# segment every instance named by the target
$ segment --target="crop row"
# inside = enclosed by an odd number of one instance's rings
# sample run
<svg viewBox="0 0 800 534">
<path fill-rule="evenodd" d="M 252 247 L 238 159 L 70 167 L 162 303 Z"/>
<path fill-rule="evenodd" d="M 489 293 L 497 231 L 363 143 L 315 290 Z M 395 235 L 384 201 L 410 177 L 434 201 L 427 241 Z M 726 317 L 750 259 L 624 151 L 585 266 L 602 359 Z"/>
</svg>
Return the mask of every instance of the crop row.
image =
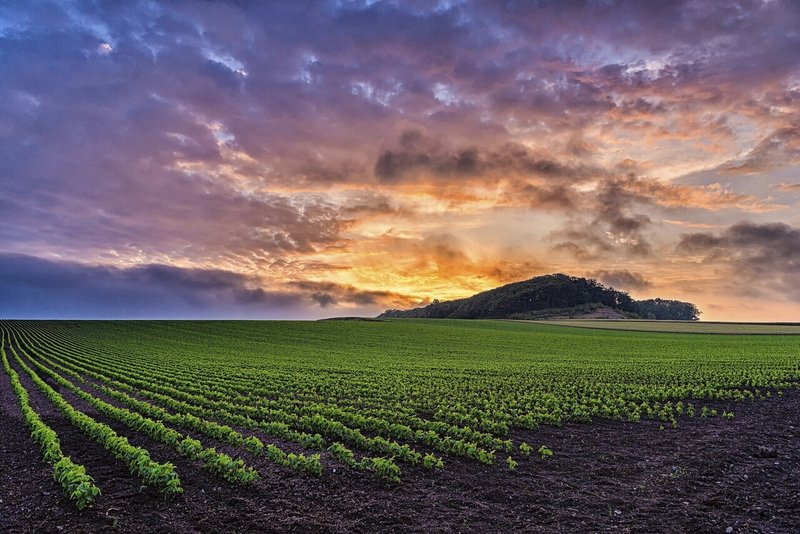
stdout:
<svg viewBox="0 0 800 534">
<path fill-rule="evenodd" d="M 362 405 L 358 410 L 351 409 L 347 410 L 328 404 L 302 401 L 297 395 L 279 394 L 285 387 L 286 381 L 297 382 L 291 377 L 286 377 L 278 383 L 267 387 L 269 377 L 248 380 L 245 374 L 221 376 L 214 369 L 204 370 L 202 376 L 187 369 L 171 368 L 164 363 L 162 373 L 148 369 L 148 375 L 155 375 L 160 381 L 172 379 L 171 385 L 183 389 L 186 383 L 196 384 L 201 382 L 205 387 L 197 393 L 211 400 L 230 400 L 233 393 L 239 393 L 238 401 L 247 402 L 253 397 L 258 397 L 260 407 L 266 406 L 276 410 L 275 415 L 280 416 L 280 412 L 292 412 L 304 415 L 320 415 L 351 427 L 364 429 L 389 438 L 415 441 L 451 454 L 459 454 L 459 450 L 469 451 L 473 458 L 486 457 L 477 450 L 481 447 L 497 450 L 502 449 L 511 450 L 511 441 L 498 439 L 489 434 L 444 422 L 424 420 L 395 406 L 390 409 L 381 408 L 365 409 Z M 183 383 L 174 381 L 176 376 L 186 377 Z M 120 366 L 120 362 L 114 362 L 115 367 Z M 460 442 L 454 447 L 450 445 L 454 442 Z M 63 346 L 59 343 L 59 347 L 63 352 Z M 504 426 L 503 432 L 508 432 Z"/>
<path fill-rule="evenodd" d="M 142 395 L 150 397 L 157 395 L 157 399 L 163 402 L 167 398 L 180 401 L 181 411 L 207 417 L 216 417 L 240 426 L 259 428 L 264 431 L 274 433 L 285 439 L 294 437 L 290 432 L 288 422 L 308 432 L 320 433 L 352 443 L 361 449 L 384 454 L 414 465 L 422 464 L 423 456 L 409 447 L 380 437 L 369 438 L 341 423 L 327 419 L 318 415 L 310 416 L 300 416 L 279 410 L 220 400 L 209 400 L 210 395 L 202 387 L 187 383 L 165 376 L 159 376 L 159 385 L 149 381 L 132 371 L 126 373 L 118 370 L 114 372 L 115 380 L 97 371 L 97 367 L 88 362 L 83 362 L 80 367 L 73 364 L 72 369 L 79 369 L 99 380 L 116 385 L 126 384 Z M 306 446 L 318 446 L 325 443 L 315 440 L 308 440 L 303 437 L 315 435 L 302 433 L 299 440 Z M 61 355 L 56 357 L 60 363 L 67 365 L 72 363 L 73 358 Z M 161 385 L 168 382 L 168 386 Z"/>
<path fill-rule="evenodd" d="M 159 384 L 169 384 L 157 388 L 156 394 L 178 396 L 196 406 L 218 411 L 211 414 L 224 417 L 232 412 L 247 417 L 274 424 L 292 426 L 311 432 L 317 432 L 335 439 L 339 439 L 363 449 L 394 456 L 403 461 L 416 465 L 421 463 L 422 456 L 405 445 L 399 445 L 380 436 L 402 440 L 414 441 L 443 452 L 475 459 L 485 463 L 492 463 L 494 457 L 493 450 L 500 449 L 512 450 L 512 443 L 508 440 L 500 440 L 489 435 L 475 432 L 467 428 L 462 429 L 444 423 L 426 422 L 416 417 L 416 422 L 426 430 L 414 429 L 406 425 L 390 422 L 381 418 L 362 415 L 321 403 L 311 403 L 289 410 L 279 407 L 286 406 L 291 407 L 291 403 L 266 398 L 260 388 L 252 386 L 246 396 L 225 385 L 216 385 L 212 378 L 206 377 L 202 386 L 195 380 L 183 380 L 171 374 L 148 371 L 148 375 L 158 379 Z M 147 395 L 154 388 L 140 373 L 129 368 L 126 374 L 118 368 L 114 376 Z M 448 437 L 442 438 L 433 428 L 452 434 L 459 434 L 479 439 L 480 443 Z M 366 429 L 379 435 L 374 438 L 368 438 L 354 428 Z M 258 408 L 249 405 L 254 397 L 260 399 Z M 81 362 L 82 372 L 86 372 L 89 362 Z M 482 449 L 479 443 L 490 445 L 490 450 Z M 108 378 L 99 373 L 95 376 L 100 380 Z M 278 436 L 291 439 L 284 431 Z M 296 440 L 308 447 L 308 441 Z"/>
<path fill-rule="evenodd" d="M 100 490 L 94 483 L 93 479 L 87 474 L 84 466 L 76 464 L 68 457 L 63 455 L 58 437 L 55 431 L 42 421 L 37 412 L 31 407 L 27 391 L 22 384 L 17 373 L 10 365 L 5 353 L 6 340 L 5 331 L 2 331 L 2 341 L 0 347 L 3 367 L 11 383 L 12 388 L 18 400 L 24 423 L 30 431 L 32 439 L 40 446 L 44 461 L 53 467 L 53 478 L 59 483 L 65 496 L 73 502 L 79 511 L 95 503 L 96 497 L 100 494 Z"/>
<path fill-rule="evenodd" d="M 349 426 L 366 429 L 391 438 L 416 441 L 432 447 L 443 452 L 465 456 L 491 463 L 493 454 L 480 448 L 480 444 L 489 445 L 490 450 L 513 450 L 510 440 L 500 440 L 470 429 L 438 421 L 427 421 L 415 416 L 404 415 L 405 420 L 412 420 L 418 428 L 414 431 L 410 426 L 390 422 L 379 417 L 367 416 L 322 403 L 307 403 L 294 411 L 302 413 L 320 414 L 335 421 L 345 421 Z M 597 417 L 624 419 L 636 421 L 646 418 L 657 418 L 675 422 L 675 417 L 664 415 L 670 404 L 654 401 L 652 405 L 647 401 L 638 402 L 626 400 L 624 394 L 613 398 L 601 393 L 581 402 L 577 400 L 564 402 L 547 395 L 542 396 L 544 406 L 528 406 L 524 414 L 505 405 L 496 406 L 491 417 L 495 418 L 492 428 L 502 427 L 502 432 L 506 432 L 509 424 L 527 428 L 536 428 L 540 423 L 559 424 L 565 420 L 588 421 Z M 231 388 L 224 379 L 219 386 L 214 386 L 214 379 L 206 376 L 203 388 L 194 388 L 193 393 L 204 399 L 231 399 Z M 271 399 L 264 398 L 268 392 L 256 386 L 249 386 L 247 395 L 239 395 L 234 402 L 247 404 L 253 396 L 258 398 L 262 411 L 265 406 L 290 405 L 294 400 L 285 398 Z M 439 420 L 477 423 L 473 418 L 463 415 L 466 409 L 460 402 L 446 409 L 439 409 L 435 414 Z M 477 441 L 442 438 L 433 428 L 448 434 L 468 435 Z M 160 380 L 172 380 L 171 385 L 177 388 L 186 389 L 192 387 L 174 377 L 157 376 Z M 274 408 L 269 415 L 283 421 L 293 421 L 285 416 L 286 409 Z M 736 398 L 744 399 L 752 396 L 752 392 L 746 391 L 731 393 Z M 486 425 L 490 416 L 481 411 L 481 424 Z M 382 415 L 393 412 L 391 408 L 383 411 Z M 572 387 L 578 399 L 581 392 Z"/>
<path fill-rule="evenodd" d="M 545 370 L 538 373 L 524 372 L 506 373 L 502 383 L 494 384 L 492 375 L 463 382 L 458 375 L 426 378 L 431 385 L 421 387 L 395 402 L 386 402 L 383 409 L 362 407 L 357 410 L 359 416 L 377 412 L 389 422 L 411 417 L 408 408 L 413 407 L 413 412 L 430 412 L 431 403 L 419 403 L 418 399 L 435 399 L 434 421 L 426 421 L 428 425 L 448 426 L 441 420 L 502 431 L 510 426 L 534 429 L 541 424 L 560 424 L 566 421 L 589 421 L 595 418 L 614 418 L 634 421 L 659 415 L 663 401 L 690 398 L 744 400 L 758 396 L 758 390 L 750 391 L 751 385 L 779 388 L 791 384 L 782 370 L 761 369 L 756 372 L 745 365 L 707 367 L 697 366 L 690 370 L 694 376 L 681 373 L 660 374 L 657 378 L 648 376 L 651 366 L 622 362 L 613 369 L 593 369 L 594 361 L 580 368 Z M 381 400 L 385 399 L 386 393 L 405 381 L 396 379 L 389 373 L 358 380 L 352 373 L 346 373 L 347 384 L 334 380 L 327 384 L 316 374 L 310 377 L 283 373 L 282 383 L 292 383 L 292 391 L 272 400 L 286 406 L 308 396 L 308 392 L 297 392 L 307 381 L 324 399 L 317 402 L 337 411 L 328 399 L 336 392 L 337 404 L 347 403 L 348 393 L 354 394 L 359 401 L 352 404 L 374 405 L 375 389 L 381 390 Z M 243 372 L 225 380 L 223 389 L 227 390 L 231 381 L 242 382 L 249 373 Z M 251 394 L 263 401 L 268 392 L 250 386 Z M 264 384 L 275 376 L 260 373 L 252 379 Z M 364 383 L 372 384 L 372 391 L 353 391 L 354 387 Z M 445 394 L 459 393 L 460 399 L 452 403 Z M 486 441 L 465 439 L 477 446 L 486 445 Z M 214 367 L 201 370 L 213 377 Z M 469 386 L 470 391 L 459 391 L 459 386 Z M 406 439 L 396 435 L 387 435 L 395 439 Z M 417 430 L 427 428 L 416 423 Z M 451 424 L 448 428 L 463 428 Z M 488 448 L 500 449 L 496 444 Z M 369 429 L 364 424 L 357 428 Z"/>
<path fill-rule="evenodd" d="M 107 425 L 97 421 L 73 407 L 57 392 L 37 375 L 35 371 L 25 364 L 13 347 L 8 345 L 16 363 L 29 377 L 33 383 L 44 395 L 62 414 L 67 420 L 91 439 L 97 442 L 107 450 L 118 460 L 122 462 L 127 466 L 131 473 L 140 478 L 145 485 L 153 487 L 166 496 L 173 496 L 183 492 L 179 477 L 172 463 L 157 463 L 152 460 L 149 453 L 146 449 L 131 445 L 127 438 L 119 436 L 114 430 Z"/>
<path fill-rule="evenodd" d="M 200 446 L 199 451 L 195 446 L 189 447 L 182 443 L 186 440 L 190 440 L 193 445 L 200 442 L 169 428 L 160 421 L 154 420 L 124 408 L 119 408 L 96 397 L 78 387 L 68 380 L 46 367 L 35 359 L 30 358 L 31 363 L 41 372 L 52 379 L 55 383 L 71 392 L 105 416 L 122 423 L 135 431 L 143 433 L 155 441 L 165 444 L 192 460 L 199 460 L 207 470 L 231 482 L 246 485 L 258 480 L 259 476 L 256 470 L 247 466 L 241 458 L 235 460 L 226 454 Z"/>
<path fill-rule="evenodd" d="M 392 480 L 395 463 L 437 469 L 452 455 L 518 468 L 511 454 L 529 457 L 534 449 L 514 438 L 513 429 L 536 430 L 539 426 L 609 419 L 635 422 L 652 419 L 673 427 L 687 417 L 714 417 L 717 413 L 705 404 L 711 401 L 748 402 L 797 386 L 800 376 L 797 338 L 770 336 L 708 336 L 596 331 L 492 321 L 391 321 L 383 322 L 244 322 L 202 323 L 182 322 L 10 323 L 28 354 L 63 377 L 82 380 L 101 395 L 146 416 L 245 448 L 243 432 L 250 431 L 297 443 L 305 449 L 324 450 L 339 462 Z M 290 464 L 289 457 L 262 443 L 266 456 Z M 732 408 L 726 407 L 722 417 L 733 418 Z"/>
<path fill-rule="evenodd" d="M 127 377 L 125 382 L 116 381 L 102 374 L 85 368 L 81 370 L 96 379 L 123 389 L 128 389 L 158 401 L 181 412 L 178 417 L 199 419 L 199 416 L 217 418 L 245 428 L 256 428 L 273 435 L 287 439 L 295 439 L 306 447 L 318 448 L 325 443 L 317 434 L 300 433 L 291 430 L 285 422 L 259 419 L 266 412 L 247 406 L 240 406 L 228 402 L 207 400 L 202 396 L 185 393 L 139 379 Z M 267 445 L 267 458 L 280 465 L 318 475 L 323 471 L 318 454 L 308 456 L 291 453 L 287 454 L 274 445 Z M 354 432 L 348 436 L 346 427 L 340 425 L 335 429 L 327 428 L 324 433 L 344 435 L 352 441 L 362 437 L 360 443 L 366 448 L 379 448 L 381 452 L 395 453 L 410 462 L 419 463 L 423 458 L 406 446 L 401 446 L 378 437 L 365 444 L 363 435 Z M 318 419 L 309 421 L 305 428 L 310 429 L 321 429 L 328 421 Z M 111 395 L 118 397 L 125 394 L 105 386 L 101 389 Z M 379 478 L 386 478 L 383 470 L 374 470 Z M 394 465 L 394 460 L 384 459 L 386 463 Z M 371 465 L 373 457 L 365 459 Z M 187 398 L 194 403 L 186 402 Z M 395 476 L 387 479 L 394 480 Z"/>
</svg>

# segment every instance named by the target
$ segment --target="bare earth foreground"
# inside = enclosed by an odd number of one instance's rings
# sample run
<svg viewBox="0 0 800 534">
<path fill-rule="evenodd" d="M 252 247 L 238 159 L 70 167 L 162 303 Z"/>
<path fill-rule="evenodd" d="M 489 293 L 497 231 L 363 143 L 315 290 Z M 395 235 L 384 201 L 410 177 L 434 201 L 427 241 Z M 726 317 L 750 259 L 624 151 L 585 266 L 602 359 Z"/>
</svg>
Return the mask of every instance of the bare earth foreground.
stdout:
<svg viewBox="0 0 800 534">
<path fill-rule="evenodd" d="M 256 466 L 266 475 L 251 489 L 238 489 L 196 469 L 182 469 L 185 494 L 173 502 L 164 502 L 151 490 L 140 490 L 137 480 L 96 445 L 85 440 L 57 414 L 31 386 L 31 400 L 68 448 L 84 446 L 81 458 L 90 472 L 103 478 L 103 495 L 95 508 L 78 513 L 51 480 L 52 469 L 41 461 L 41 455 L 23 425 L 7 378 L 0 376 L 0 532 L 155 532 L 370 531 L 685 532 L 797 532 L 800 527 L 800 393 L 793 390 L 767 400 L 717 405 L 735 409 L 735 420 L 682 420 L 678 429 L 660 430 L 658 422 L 632 423 L 600 421 L 514 434 L 532 443 L 545 443 L 556 452 L 552 459 L 523 459 L 514 473 L 498 465 L 490 469 L 476 463 L 448 457 L 448 468 L 434 474 L 408 469 L 400 486 L 390 486 L 365 473 L 328 471 L 319 479 L 275 469 L 266 463 Z M 157 453 L 170 454 L 145 438 L 136 439 Z M 186 465 L 179 457 L 173 460 L 179 468 Z M 82 407 L 90 415 L 103 419 L 89 408 Z"/>
</svg>

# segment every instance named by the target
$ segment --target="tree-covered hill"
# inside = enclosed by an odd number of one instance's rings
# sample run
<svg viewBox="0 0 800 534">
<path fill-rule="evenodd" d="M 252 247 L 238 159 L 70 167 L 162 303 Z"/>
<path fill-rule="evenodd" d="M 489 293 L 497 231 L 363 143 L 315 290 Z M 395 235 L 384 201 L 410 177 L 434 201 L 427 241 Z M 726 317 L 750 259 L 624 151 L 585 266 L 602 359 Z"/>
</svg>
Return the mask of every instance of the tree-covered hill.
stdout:
<svg viewBox="0 0 800 534">
<path fill-rule="evenodd" d="M 595 280 L 565 275 L 560 273 L 535 277 L 524 281 L 512 283 L 465 298 L 444 302 L 434 301 L 427 306 L 406 310 L 387 310 L 378 317 L 392 318 L 444 318 L 487 319 L 492 318 L 535 319 L 566 315 L 579 316 L 600 308 L 616 310 L 624 317 L 648 319 L 697 320 L 701 312 L 694 304 L 674 300 L 654 299 L 638 301 L 631 298 L 626 292 L 607 287 Z"/>
</svg>

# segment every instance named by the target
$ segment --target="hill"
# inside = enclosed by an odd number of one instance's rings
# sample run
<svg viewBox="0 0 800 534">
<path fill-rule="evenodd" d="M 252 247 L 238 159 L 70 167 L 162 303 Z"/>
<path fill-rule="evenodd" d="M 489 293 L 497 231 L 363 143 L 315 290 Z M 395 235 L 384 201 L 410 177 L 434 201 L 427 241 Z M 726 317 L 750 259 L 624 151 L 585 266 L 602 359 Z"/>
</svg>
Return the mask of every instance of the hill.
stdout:
<svg viewBox="0 0 800 534">
<path fill-rule="evenodd" d="M 534 319 L 576 317 L 665 319 L 676 320 L 697 320 L 701 312 L 694 304 L 674 300 L 652 299 L 639 301 L 632 299 L 628 293 L 605 286 L 596 280 L 570 276 L 561 273 L 535 277 L 524 281 L 512 283 L 465 298 L 442 302 L 435 300 L 427 306 L 406 310 L 387 310 L 378 317 L 389 318 L 452 318 L 475 319 Z"/>
</svg>

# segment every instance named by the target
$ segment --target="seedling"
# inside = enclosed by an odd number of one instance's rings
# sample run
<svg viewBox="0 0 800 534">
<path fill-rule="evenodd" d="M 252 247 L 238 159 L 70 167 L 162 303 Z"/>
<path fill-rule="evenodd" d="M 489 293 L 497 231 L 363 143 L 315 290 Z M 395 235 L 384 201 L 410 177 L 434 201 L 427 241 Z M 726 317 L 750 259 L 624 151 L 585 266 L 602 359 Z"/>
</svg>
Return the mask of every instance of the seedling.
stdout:
<svg viewBox="0 0 800 534">
<path fill-rule="evenodd" d="M 506 462 L 508 466 L 509 470 L 514 471 L 516 468 L 518 464 L 511 456 L 508 456 Z"/>
</svg>

